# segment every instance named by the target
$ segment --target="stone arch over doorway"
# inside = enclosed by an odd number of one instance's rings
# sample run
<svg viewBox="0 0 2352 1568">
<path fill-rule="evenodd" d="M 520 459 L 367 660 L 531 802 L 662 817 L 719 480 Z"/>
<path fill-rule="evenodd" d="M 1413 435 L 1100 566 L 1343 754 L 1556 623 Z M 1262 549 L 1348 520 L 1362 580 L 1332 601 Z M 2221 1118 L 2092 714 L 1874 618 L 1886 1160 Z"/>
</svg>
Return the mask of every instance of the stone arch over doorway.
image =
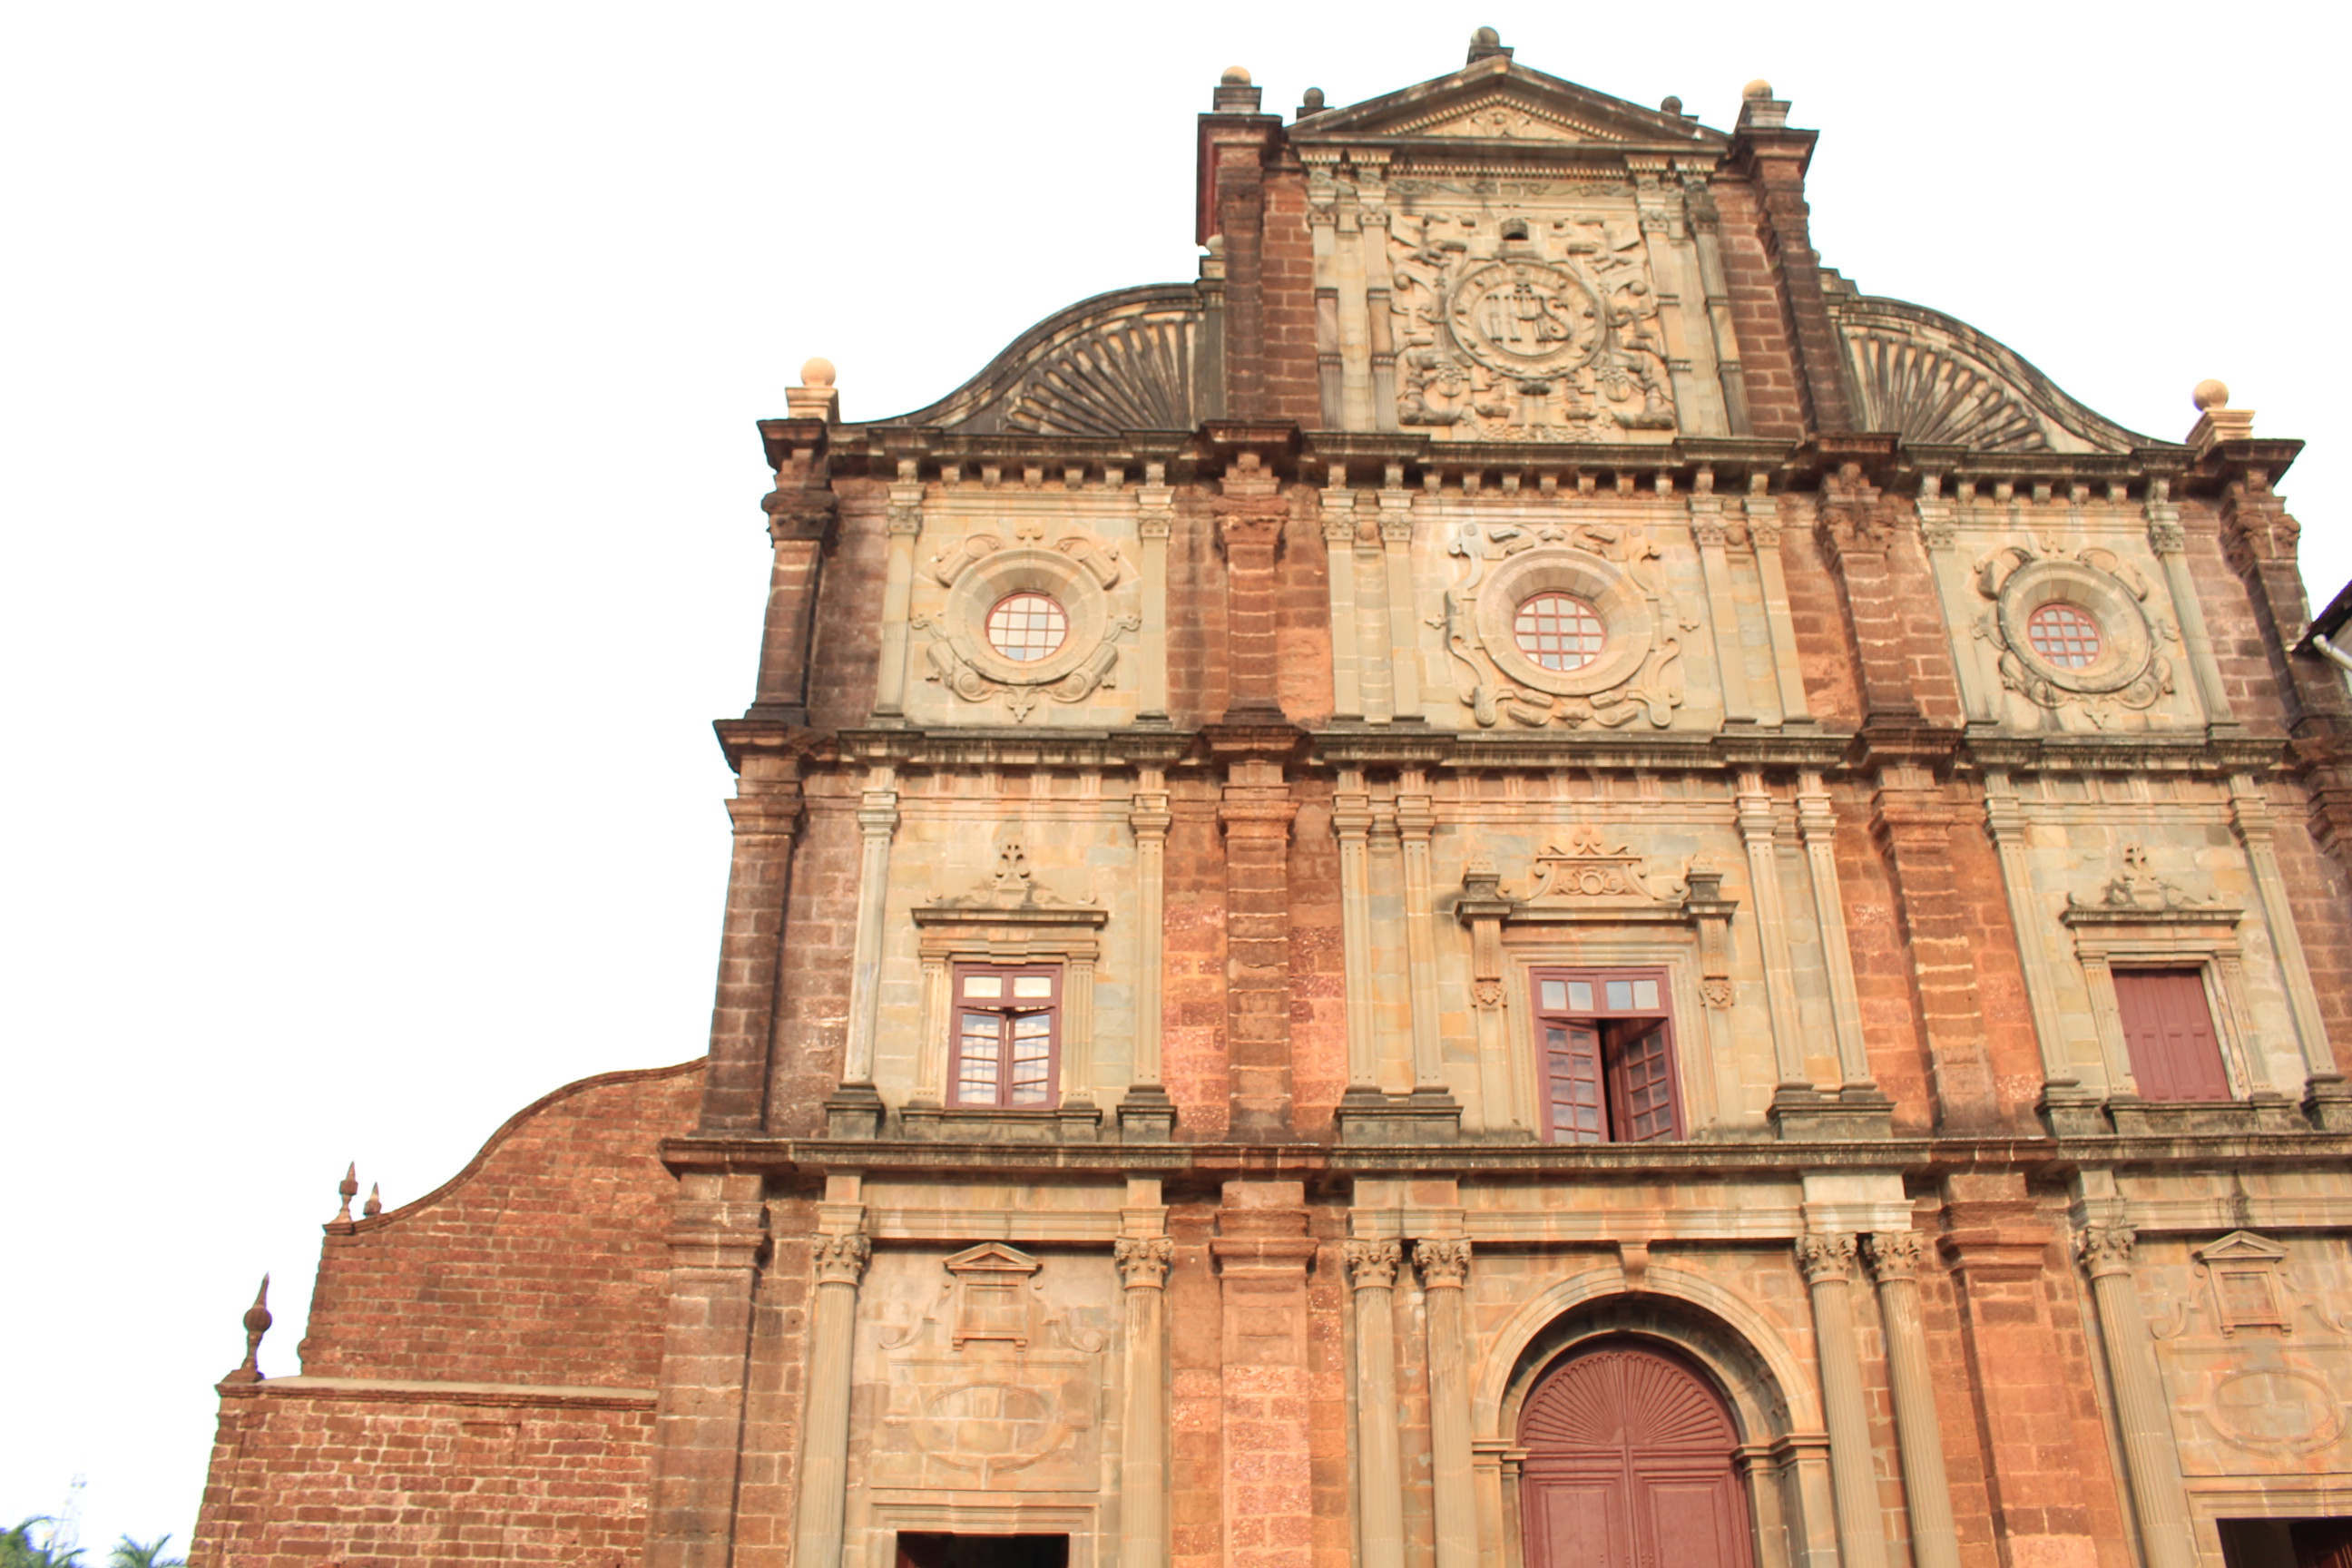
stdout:
<svg viewBox="0 0 2352 1568">
<path fill-rule="evenodd" d="M 1505 1544 L 1505 1568 L 1583 1568 L 1528 1535 L 1530 1462 L 1539 1458 L 1526 1429 L 1531 1405 L 1561 1372 L 1601 1352 L 1643 1357 L 1650 1397 L 1675 1397 L 1720 1411 L 1715 1476 L 1731 1475 L 1737 1540 L 1727 1568 L 1785 1568 L 1836 1551 L 1825 1432 L 1812 1378 L 1763 1312 L 1707 1279 L 1653 1265 L 1641 1293 L 1627 1292 L 1613 1270 L 1560 1282 L 1529 1300 L 1493 1339 L 1474 1394 L 1474 1426 L 1488 1469 L 1482 1490 L 1490 1512 L 1483 1525 Z"/>
</svg>

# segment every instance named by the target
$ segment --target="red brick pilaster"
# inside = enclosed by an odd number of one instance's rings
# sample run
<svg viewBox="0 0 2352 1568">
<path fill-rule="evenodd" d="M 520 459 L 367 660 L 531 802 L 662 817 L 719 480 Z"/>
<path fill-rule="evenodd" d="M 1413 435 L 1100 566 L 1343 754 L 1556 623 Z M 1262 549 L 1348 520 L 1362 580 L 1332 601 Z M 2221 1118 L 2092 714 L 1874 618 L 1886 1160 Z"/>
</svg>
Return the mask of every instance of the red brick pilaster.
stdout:
<svg viewBox="0 0 2352 1568">
<path fill-rule="evenodd" d="M 689 1172 L 683 1176 L 670 1237 L 669 1303 L 655 1427 L 652 1500 L 647 1523 L 646 1568 L 723 1568 L 730 1562 L 757 1265 L 764 1233 L 760 1175 Z"/>
<path fill-rule="evenodd" d="M 1236 452 L 1227 466 L 1219 496 L 1213 503 L 1218 519 L 1218 541 L 1225 557 L 1229 721 L 1257 722 L 1281 719 L 1277 628 L 1280 608 L 1276 571 L 1291 506 L 1268 459 L 1269 449 L 1296 439 L 1296 427 L 1276 426 L 1215 429 L 1220 437 L 1257 443 Z"/>
<path fill-rule="evenodd" d="M 1213 1254 L 1216 1209 L 1205 1204 L 1172 1207 L 1168 1223 L 1177 1247 L 1167 1286 L 1171 1354 L 1170 1538 L 1171 1568 L 1222 1568 L 1224 1561 L 1223 1304 Z"/>
<path fill-rule="evenodd" d="M 1855 427 L 1848 394 L 1843 347 L 1827 309 L 1819 258 L 1811 244 L 1803 180 L 1819 132 L 1786 127 L 1787 102 L 1752 98 L 1744 103 L 1730 154 L 1730 166 L 1754 188 L 1761 212 L 1761 236 L 1777 286 L 1809 430 L 1816 433 L 1849 431 Z"/>
<path fill-rule="evenodd" d="M 831 491 L 826 462 L 827 426 L 820 419 L 797 418 L 762 422 L 761 430 L 776 471 L 776 487 L 761 501 L 769 521 L 773 556 L 755 700 L 746 717 L 798 724 L 807 723 L 809 654 L 824 557 L 836 534 L 836 499 Z"/>
<path fill-rule="evenodd" d="M 1212 1247 L 1220 1268 L 1222 1429 L 1226 1568 L 1311 1568 L 1315 1530 L 1307 1277 L 1318 1245 L 1310 1236 L 1303 1184 L 1294 1182 L 1226 1183 Z"/>
<path fill-rule="evenodd" d="M 1906 603 L 1934 605 L 1933 585 L 1926 577 L 1924 562 L 1916 573 L 1902 573 L 1892 512 L 1878 488 L 1868 481 L 1859 462 L 1847 461 L 1823 480 L 1816 517 L 1815 538 L 1840 589 L 1867 720 L 1910 720 L 1920 713 L 1917 652 L 1908 633 Z M 1946 692 L 1957 691 L 1947 653 L 1940 674 Z M 1948 708 L 1957 714 L 1955 698 Z"/>
<path fill-rule="evenodd" d="M 1230 1137 L 1282 1140 L 1291 1136 L 1293 1089 L 1290 1047 L 1291 988 L 1289 861 L 1291 824 L 1297 809 L 1282 760 L 1297 734 L 1286 727 L 1246 728 L 1224 725 L 1210 732 L 1212 751 L 1226 759 L 1227 779 L 1219 814 L 1226 842 L 1226 1037 L 1231 1091 Z"/>
<path fill-rule="evenodd" d="M 701 1121 L 705 1131 L 755 1131 L 761 1126 L 794 847 L 803 816 L 800 757 L 792 750 L 739 742 L 739 794 L 728 803 L 734 836 Z"/>
<path fill-rule="evenodd" d="M 1979 1006 L 1974 943 L 1979 936 L 1954 866 L 1952 835 L 1959 829 L 1959 815 L 1942 784 L 1922 765 L 1896 761 L 1882 768 L 1874 801 L 1873 835 L 1892 873 L 1898 924 L 1908 952 L 1913 997 L 1926 1039 L 1939 1124 L 1949 1130 L 1990 1130 L 2001 1119 L 1996 1082 Z"/>
<path fill-rule="evenodd" d="M 1960 1507 L 1963 1549 L 1976 1548 L 1987 1563 L 2068 1562 L 2126 1568 L 2121 1497 L 2093 1388 L 2094 1371 L 2072 1280 L 2053 1246 L 2057 1234 L 2016 1173 L 1952 1176 L 1948 1184 L 1939 1247 L 1950 1266 L 1970 1394 L 1983 1446 L 1991 1542 L 1975 1542 L 1971 1508 Z M 1956 1470 L 1956 1503 L 1975 1503 L 1963 1462 Z"/>
</svg>

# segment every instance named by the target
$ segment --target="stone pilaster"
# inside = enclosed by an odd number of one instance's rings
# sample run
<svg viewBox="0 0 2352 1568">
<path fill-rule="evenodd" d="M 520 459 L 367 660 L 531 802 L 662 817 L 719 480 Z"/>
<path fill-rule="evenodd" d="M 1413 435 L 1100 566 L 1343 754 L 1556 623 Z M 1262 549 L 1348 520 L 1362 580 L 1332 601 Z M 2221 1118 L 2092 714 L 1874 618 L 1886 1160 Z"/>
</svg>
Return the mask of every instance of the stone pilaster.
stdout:
<svg viewBox="0 0 2352 1568">
<path fill-rule="evenodd" d="M 1356 1375 L 1358 1561 L 1367 1568 L 1403 1568 L 1402 1465 L 1399 1451 L 1393 1291 L 1402 1251 L 1395 1240 L 1362 1239 L 1345 1243 L 1344 1258 L 1354 1294 Z"/>
<path fill-rule="evenodd" d="M 1868 1257 L 1877 1289 L 1909 1521 L 1914 1568 L 1959 1568 L 1959 1553 L 1916 1279 L 1929 1254 L 1926 1238 L 1915 1231 L 1874 1234 L 1868 1241 Z"/>
<path fill-rule="evenodd" d="M 1132 1141 L 1160 1140 L 1171 1136 L 1177 1112 L 1163 1085 L 1162 1052 L 1166 838 L 1173 821 L 1162 768 L 1148 766 L 1140 769 L 1128 819 L 1134 836 L 1137 900 L 1137 954 L 1134 984 L 1134 1052 L 1130 1083 L 1118 1112 L 1123 1137 Z"/>
<path fill-rule="evenodd" d="M 825 1105 L 829 1129 L 834 1136 L 875 1136 L 879 1132 L 883 1106 L 872 1081 L 879 973 L 883 952 L 892 841 L 899 818 L 894 773 L 887 765 L 871 769 L 857 816 L 862 840 L 843 1072 L 840 1087 Z"/>
<path fill-rule="evenodd" d="M 870 1258 L 870 1243 L 863 1231 L 862 1207 L 827 1204 L 823 1220 L 827 1228 L 814 1247 L 816 1286 L 810 1345 L 807 1408 L 803 1428 L 803 1466 L 793 1560 L 796 1568 L 841 1568 L 845 1516 L 850 1403 L 854 1367 L 854 1333 L 858 1287 Z"/>
<path fill-rule="evenodd" d="M 1414 1099 L 1433 1104 L 1450 1099 L 1443 1061 L 1438 1016 L 1434 900 L 1431 862 L 1432 837 L 1436 821 L 1425 773 L 1410 767 L 1400 775 L 1396 805 L 1396 821 L 1402 851 L 1405 927 L 1411 1015 Z"/>
<path fill-rule="evenodd" d="M 1808 1233 L 1797 1238 L 1797 1256 L 1810 1292 L 1831 1454 L 1832 1479 L 1843 1568 L 1887 1568 L 1868 1414 L 1861 1380 L 1860 1355 L 1851 1299 L 1858 1241 L 1851 1233 Z"/>
<path fill-rule="evenodd" d="M 1415 609 L 1411 556 L 1413 525 L 1411 494 L 1398 484 L 1383 489 L 1380 495 L 1380 528 L 1385 564 L 1393 718 L 1401 722 L 1423 721 L 1421 690 L 1420 629 Z M 1392 467 L 1392 478 L 1402 479 Z"/>
<path fill-rule="evenodd" d="M 1993 1126 L 2000 1116 L 1977 988 L 1974 950 L 1981 936 L 1972 924 L 1952 858 L 1951 841 L 1958 814 L 1944 787 L 1926 768 L 1896 762 L 1881 769 L 1874 803 L 1873 833 L 1893 873 L 1900 929 L 1906 941 L 1941 1125 L 1957 1130 Z"/>
<path fill-rule="evenodd" d="M 1165 1568 L 1168 1559 L 1168 1377 L 1165 1312 L 1165 1282 L 1175 1254 L 1172 1238 L 1157 1236 L 1120 1237 L 1114 1244 L 1114 1259 L 1123 1287 L 1126 1414 L 1121 1460 L 1121 1523 L 1120 1568 Z"/>
<path fill-rule="evenodd" d="M 1748 694 L 1745 656 L 1727 555 L 1727 535 L 1722 499 L 1713 492 L 1713 470 L 1702 468 L 1687 505 L 1693 538 L 1699 552 L 1726 723 L 1750 723 L 1755 716 Z"/>
<path fill-rule="evenodd" d="M 1235 1138 L 1288 1138 L 1291 1110 L 1288 837 L 1296 811 L 1282 762 L 1265 753 L 1287 743 L 1289 731 L 1226 728 L 1213 731 L 1211 745 L 1229 757 L 1218 815 L 1225 837 L 1227 973 L 1226 990 L 1226 1044 L 1231 1089 L 1231 1130 Z"/>
<path fill-rule="evenodd" d="M 1801 773 L 1796 798 L 1798 826 L 1807 860 L 1823 964 L 1827 976 L 1843 1086 L 1847 1092 L 1874 1090 L 1874 1085 L 1866 1050 L 1837 864 L 1833 803 L 1820 773 Z"/>
<path fill-rule="evenodd" d="M 1460 1237 L 1417 1240 L 1413 1255 L 1424 1286 L 1436 1568 L 1477 1568 L 1479 1550 L 1470 1394 L 1473 1363 L 1465 1296 L 1472 1243 Z"/>
<path fill-rule="evenodd" d="M 2318 1004 L 2290 896 L 2276 857 L 2273 813 L 2261 779 L 2241 773 L 2229 779 L 2232 824 L 2243 847 L 2282 978 L 2306 1070 L 2306 1099 L 2315 1120 L 2331 1128 L 2352 1126 L 2352 1109 Z"/>
<path fill-rule="evenodd" d="M 1744 100 L 1729 156 L 1730 168 L 1748 178 L 1756 192 L 1769 234 L 1769 251 L 1810 431 L 1843 432 L 1855 427 L 1847 395 L 1844 346 L 1829 314 L 1820 260 L 1810 242 L 1810 214 L 1804 193 L 1804 176 L 1818 133 L 1787 127 L 1788 101 L 1771 99 L 1767 93 Z"/>
<path fill-rule="evenodd" d="M 1762 773 L 1751 772 L 1739 775 L 1736 798 L 1737 822 L 1747 855 L 1757 932 L 1762 946 L 1773 1049 L 1780 1090 L 1811 1090 L 1812 1081 L 1802 1055 L 1793 964 L 1787 938 L 1783 891 L 1775 837 L 1775 806 Z"/>
<path fill-rule="evenodd" d="M 908 653 L 908 626 L 916 545 L 923 528 L 924 489 L 915 459 L 901 459 L 897 482 L 890 488 L 887 513 L 887 553 L 874 717 L 878 724 L 903 721 Z"/>
<path fill-rule="evenodd" d="M 2168 479 L 2150 479 L 2144 509 L 2149 547 L 2158 558 L 2205 717 L 2210 724 L 2232 727 L 2237 722 L 2221 676 L 2197 587 L 2186 558 L 2186 537 L 2178 505 L 2170 500 Z"/>
<path fill-rule="evenodd" d="M 1314 1482 L 1310 1451 L 1307 1270 L 1318 1248 L 1307 1229 L 1303 1183 L 1269 1181 L 1226 1183 L 1212 1247 L 1218 1263 L 1222 1293 L 1221 1405 L 1223 1429 L 1224 1552 L 1227 1568 L 1310 1568 Z"/>
<path fill-rule="evenodd" d="M 1783 529 L 1779 518 L 1779 505 L 1769 490 L 1769 475 L 1752 475 L 1744 510 L 1756 560 L 1774 668 L 1778 699 L 1783 724 L 1811 722 L 1796 637 L 1782 555 Z"/>
<path fill-rule="evenodd" d="M 2091 1283 L 2135 1511 L 2147 1568 L 2191 1568 L 2196 1561 L 2167 1401 L 2130 1268 L 2136 1236 L 2127 1226 L 2095 1224 L 2076 1232 L 2075 1254 Z"/>
<path fill-rule="evenodd" d="M 1339 841 L 1346 1017 L 1349 1048 L 1349 1097 L 1381 1096 L 1373 1013 L 1369 837 L 1373 817 L 1362 769 L 1341 769 L 1330 815 Z"/>
<path fill-rule="evenodd" d="M 792 724 L 807 723 L 809 654 L 824 564 L 836 534 L 836 504 L 826 470 L 827 426 L 821 419 L 794 419 L 764 421 L 761 427 L 776 468 L 776 488 L 763 499 L 773 553 L 755 700 L 745 716 Z"/>
<path fill-rule="evenodd" d="M 1168 543 L 1173 522 L 1173 489 L 1166 483 L 1165 463 L 1147 463 L 1144 482 L 1137 490 L 1142 608 L 1138 647 L 1141 664 L 1139 722 L 1156 723 L 1168 721 Z"/>
<path fill-rule="evenodd" d="M 1358 527 L 1357 497 L 1347 486 L 1345 465 L 1333 464 L 1330 472 L 1330 484 L 1321 494 L 1322 531 L 1327 551 L 1327 578 L 1334 692 L 1334 720 L 1358 720 L 1363 717 L 1356 600 L 1355 548 Z"/>
</svg>

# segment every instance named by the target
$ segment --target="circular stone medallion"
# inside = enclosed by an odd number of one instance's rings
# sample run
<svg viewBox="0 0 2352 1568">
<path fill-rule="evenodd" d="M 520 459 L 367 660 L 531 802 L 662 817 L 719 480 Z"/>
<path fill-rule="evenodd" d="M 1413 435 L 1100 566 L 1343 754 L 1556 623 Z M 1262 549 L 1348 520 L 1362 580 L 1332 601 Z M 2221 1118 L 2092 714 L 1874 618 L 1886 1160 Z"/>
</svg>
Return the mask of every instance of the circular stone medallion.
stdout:
<svg viewBox="0 0 2352 1568">
<path fill-rule="evenodd" d="M 1602 318 L 1593 294 L 1569 269 L 1532 258 L 1507 258 L 1474 268 L 1456 284 L 1449 306 L 1449 321 L 1456 343 L 1488 368 L 1513 377 L 1535 378 L 1573 371 L 1589 362 L 1601 342 Z"/>
</svg>

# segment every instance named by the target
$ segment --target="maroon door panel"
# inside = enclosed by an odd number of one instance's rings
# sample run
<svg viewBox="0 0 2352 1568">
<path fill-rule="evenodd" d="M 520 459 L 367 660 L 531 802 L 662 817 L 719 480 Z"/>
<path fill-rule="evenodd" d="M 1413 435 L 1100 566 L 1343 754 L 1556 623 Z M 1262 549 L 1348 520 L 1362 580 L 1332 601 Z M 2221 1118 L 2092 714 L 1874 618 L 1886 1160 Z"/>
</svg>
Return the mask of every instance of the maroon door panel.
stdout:
<svg viewBox="0 0 2352 1568">
<path fill-rule="evenodd" d="M 1693 1369 L 1664 1352 L 1621 1342 L 1580 1354 L 1553 1372 L 1528 1399 L 1520 1421 L 1520 1442 L 1526 1450 L 1524 1527 L 1528 1568 L 1748 1568 L 1750 1525 L 1733 1463 L 1738 1438 L 1724 1403 Z"/>
<path fill-rule="evenodd" d="M 2225 1100 L 2231 1098 L 2200 970 L 2116 971 L 2113 978 L 2134 1078 L 2142 1098 L 2153 1100 Z"/>
</svg>

